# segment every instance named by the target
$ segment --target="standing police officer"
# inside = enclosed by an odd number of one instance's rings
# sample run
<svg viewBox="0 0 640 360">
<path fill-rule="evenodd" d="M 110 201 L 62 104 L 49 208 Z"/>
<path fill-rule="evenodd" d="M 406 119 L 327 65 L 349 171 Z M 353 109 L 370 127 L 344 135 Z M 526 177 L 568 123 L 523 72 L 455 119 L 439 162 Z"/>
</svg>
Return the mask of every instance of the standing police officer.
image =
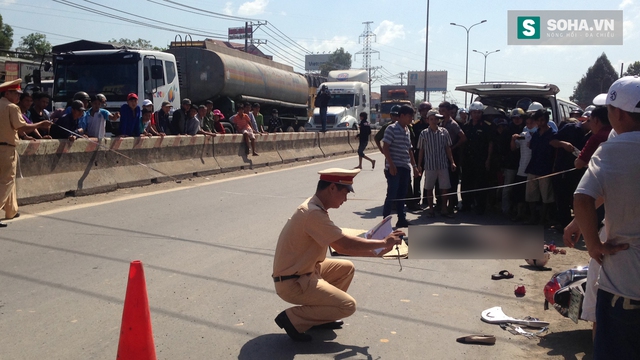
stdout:
<svg viewBox="0 0 640 360">
<path fill-rule="evenodd" d="M 11 219 L 19 217 L 15 181 L 18 157 L 16 146 L 19 140 L 18 132 L 22 131 L 29 133 L 37 129 L 49 129 L 52 123 L 47 120 L 32 124 L 27 124 L 23 119 L 20 108 L 16 105 L 19 101 L 22 91 L 20 85 L 23 79 L 16 79 L 16 80 L 0 84 L 0 93 L 4 93 L 0 101 L 0 197 L 1 205 L 5 212 L 5 219 Z M 0 222 L 0 227 L 6 227 L 6 224 Z"/>
</svg>

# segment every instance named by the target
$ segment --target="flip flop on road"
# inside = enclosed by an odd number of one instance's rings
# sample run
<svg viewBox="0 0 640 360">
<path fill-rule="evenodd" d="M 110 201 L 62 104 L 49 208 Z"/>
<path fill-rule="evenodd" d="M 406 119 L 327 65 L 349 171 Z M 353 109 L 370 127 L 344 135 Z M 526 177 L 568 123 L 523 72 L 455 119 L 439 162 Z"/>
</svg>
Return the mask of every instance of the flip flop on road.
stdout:
<svg viewBox="0 0 640 360">
<path fill-rule="evenodd" d="M 514 275 L 510 273 L 510 272 L 506 270 L 503 270 L 498 273 L 499 274 L 494 274 L 491 276 L 492 280 L 498 280 L 505 279 L 509 279 L 514 277 Z"/>
<path fill-rule="evenodd" d="M 469 344 L 490 345 L 494 345 L 496 341 L 496 340 L 495 336 L 491 335 L 469 335 L 461 337 L 460 337 L 456 339 L 457 342 L 465 344 Z"/>
</svg>

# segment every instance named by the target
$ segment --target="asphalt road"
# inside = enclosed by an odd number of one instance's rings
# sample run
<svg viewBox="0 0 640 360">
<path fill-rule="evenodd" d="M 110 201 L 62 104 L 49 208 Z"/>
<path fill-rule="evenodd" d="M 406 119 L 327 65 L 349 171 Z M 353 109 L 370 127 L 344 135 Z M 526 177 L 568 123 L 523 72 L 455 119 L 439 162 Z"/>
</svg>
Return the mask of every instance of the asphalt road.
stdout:
<svg viewBox="0 0 640 360">
<path fill-rule="evenodd" d="M 575 325 L 552 310 L 544 312 L 541 288 L 551 275 L 526 269 L 523 260 L 404 260 L 402 273 L 397 261 L 374 258 L 353 258 L 357 271 L 349 292 L 358 300 L 358 311 L 345 321 L 344 329 L 333 331 L 313 331 L 313 343 L 293 343 L 272 319 L 288 305 L 276 296 L 270 274 L 278 233 L 297 205 L 314 193 L 318 170 L 330 167 L 351 168 L 357 164 L 357 156 L 268 171 L 245 172 L 239 177 L 222 176 L 140 190 L 131 190 L 85 198 L 73 207 L 70 199 L 46 206 L 22 207 L 22 216 L 0 232 L 0 359 L 112 359 L 116 357 L 129 264 L 134 259 L 144 263 L 157 356 L 161 359 L 494 359 L 590 356 L 588 324 Z M 339 209 L 329 211 L 332 219 L 341 227 L 367 229 L 380 222 L 385 188 L 381 154 L 375 154 L 379 168 L 363 170 L 355 182 L 356 193 Z M 481 310 L 500 305 L 510 317 L 536 316 L 552 322 L 550 340 L 526 339 L 480 321 Z M 458 336 L 473 334 L 496 334 L 495 346 L 464 345 L 454 342 Z M 490 275 L 507 268 L 517 276 L 510 280 L 492 281 Z M 562 259 L 563 263 L 587 262 L 582 251 Z M 524 283 L 529 291 L 525 297 L 515 298 L 512 287 Z M 460 222 L 492 223 L 490 215 L 480 219 L 459 217 Z M 408 218 L 424 225 L 428 219 L 412 213 Z"/>
</svg>

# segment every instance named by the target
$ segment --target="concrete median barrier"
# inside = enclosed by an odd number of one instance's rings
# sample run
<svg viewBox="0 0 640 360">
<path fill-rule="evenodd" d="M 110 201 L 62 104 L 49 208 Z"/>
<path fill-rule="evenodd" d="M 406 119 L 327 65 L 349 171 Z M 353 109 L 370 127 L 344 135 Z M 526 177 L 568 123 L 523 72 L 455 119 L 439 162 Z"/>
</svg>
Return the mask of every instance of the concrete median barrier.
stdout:
<svg viewBox="0 0 640 360">
<path fill-rule="evenodd" d="M 73 142 L 65 140 L 42 140 L 35 142 L 21 142 L 17 148 L 20 158 L 19 173 L 17 181 L 19 204 L 25 204 L 58 199 L 68 195 L 78 196 L 110 191 L 118 188 L 143 185 L 166 179 L 181 178 L 220 172 L 220 168 L 213 156 L 212 142 L 203 136 L 174 136 L 147 138 L 117 138 L 101 140 L 100 145 L 85 139 L 79 139 Z"/>
<path fill-rule="evenodd" d="M 278 152 L 278 133 L 266 133 L 264 134 L 256 135 L 256 151 L 260 156 L 251 156 L 250 159 L 253 166 L 269 166 L 284 163 Z"/>
<path fill-rule="evenodd" d="M 289 133 L 276 133 L 277 139 L 278 152 L 284 163 L 287 163 L 297 161 L 303 161 L 311 159 L 324 157 L 324 153 L 320 150 L 317 133 L 313 132 L 291 132 Z"/>
<path fill-rule="evenodd" d="M 222 172 L 229 172 L 252 167 L 252 156 L 249 149 L 246 148 L 242 134 L 224 134 L 213 137 L 213 151 L 214 157 L 220 166 Z"/>
<path fill-rule="evenodd" d="M 202 135 L 192 136 L 172 136 L 144 138 L 127 137 L 102 139 L 99 143 L 88 139 L 79 139 L 73 142 L 62 140 L 21 141 L 16 148 L 19 155 L 19 170 L 17 178 L 18 203 L 25 204 L 61 199 L 66 196 L 77 196 L 112 191 L 119 188 L 144 185 L 159 182 L 251 168 L 306 160 L 328 156 L 356 152 L 350 144 L 349 136 L 355 136 L 355 132 L 337 131 L 324 134 L 313 132 L 277 133 L 256 136 L 256 150 L 259 156 L 247 155 L 242 134 L 227 134 L 210 137 Z"/>
<path fill-rule="evenodd" d="M 322 132 L 317 133 L 318 135 L 320 148 L 325 156 L 330 156 L 346 154 L 356 152 L 349 143 L 350 131 L 343 130 L 345 131 L 330 131 L 322 133 Z M 355 131 L 353 135 L 355 137 Z"/>
</svg>

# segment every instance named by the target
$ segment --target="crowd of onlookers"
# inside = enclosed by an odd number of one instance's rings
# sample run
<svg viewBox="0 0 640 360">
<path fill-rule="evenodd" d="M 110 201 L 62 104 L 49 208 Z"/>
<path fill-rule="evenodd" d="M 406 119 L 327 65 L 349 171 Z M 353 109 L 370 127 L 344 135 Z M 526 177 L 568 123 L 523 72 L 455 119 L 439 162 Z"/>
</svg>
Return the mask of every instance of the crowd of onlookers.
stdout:
<svg viewBox="0 0 640 360">
<path fill-rule="evenodd" d="M 152 100 L 144 99 L 140 104 L 137 93 L 129 93 L 126 101 L 118 111 L 112 113 L 106 109 L 107 99 L 103 94 L 90 95 L 85 92 L 77 92 L 66 108 L 48 111 L 51 99 L 47 93 L 41 92 L 25 92 L 21 94 L 19 105 L 24 120 L 31 123 L 49 119 L 54 123 L 49 131 L 38 130 L 28 133 L 22 132 L 18 135 L 24 140 L 51 139 L 63 139 L 74 140 L 79 137 L 96 138 L 100 139 L 111 134 L 119 136 L 145 137 L 173 135 L 192 135 L 203 134 L 209 136 L 228 132 L 221 121 L 226 118 L 220 110 L 214 108 L 214 103 L 209 100 L 201 105 L 194 104 L 188 99 L 182 99 L 180 108 L 174 110 L 171 103 L 166 101 L 161 104 L 160 109 L 155 109 Z M 255 156 L 254 135 L 268 132 L 281 132 L 283 125 L 277 110 L 273 109 L 269 120 L 265 123 L 264 117 L 260 112 L 260 104 L 241 103 L 237 107 L 237 113 L 230 117 L 228 126 L 232 124 L 235 132 L 242 134 L 247 142 L 247 150 L 250 145 Z"/>
<path fill-rule="evenodd" d="M 537 102 L 524 102 L 524 109 L 517 107 L 506 113 L 502 110 L 475 101 L 467 110 L 445 101 L 435 108 L 427 101 L 418 106 L 419 118 L 408 125 L 414 165 L 419 172 L 410 178 L 405 197 L 409 200 L 405 203 L 410 211 L 425 208 L 429 217 L 438 215 L 453 217 L 456 211 L 473 211 L 480 215 L 488 211 L 501 213 L 515 221 L 551 226 L 561 231 L 572 219 L 572 196 L 592 155 L 611 130 L 606 107 L 591 107 L 585 112 L 577 108 L 571 111 L 569 118 L 551 120 L 551 112 Z M 386 131 L 389 124 L 385 124 L 375 137 L 382 153 Z M 396 106 L 391 110 L 392 124 L 400 119 L 402 107 Z M 462 203 L 458 203 L 458 184 L 460 185 Z M 451 197 L 440 195 L 455 192 Z"/>
</svg>

